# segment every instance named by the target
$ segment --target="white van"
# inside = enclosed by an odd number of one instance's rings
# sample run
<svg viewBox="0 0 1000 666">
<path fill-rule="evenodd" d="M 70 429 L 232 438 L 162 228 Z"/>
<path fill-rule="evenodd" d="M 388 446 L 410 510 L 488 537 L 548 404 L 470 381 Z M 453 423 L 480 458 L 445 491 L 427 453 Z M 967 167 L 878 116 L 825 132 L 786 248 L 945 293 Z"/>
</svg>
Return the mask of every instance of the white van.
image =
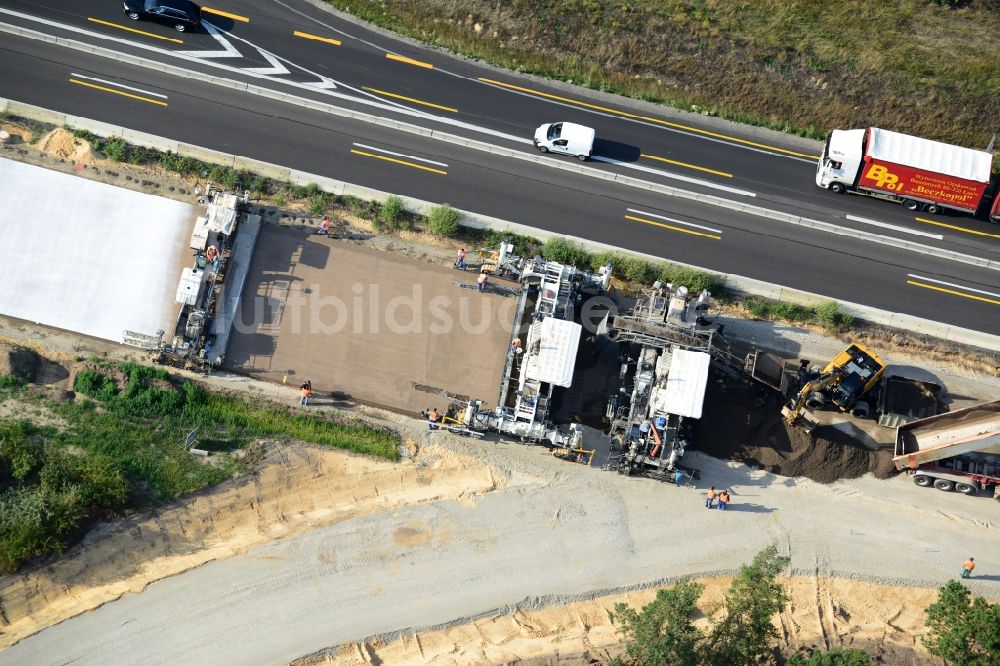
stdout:
<svg viewBox="0 0 1000 666">
<path fill-rule="evenodd" d="M 585 126 L 567 122 L 561 122 L 541 125 L 534 134 L 534 143 L 541 153 L 551 152 L 574 156 L 583 161 L 591 156 L 595 135 L 595 130 Z"/>
</svg>

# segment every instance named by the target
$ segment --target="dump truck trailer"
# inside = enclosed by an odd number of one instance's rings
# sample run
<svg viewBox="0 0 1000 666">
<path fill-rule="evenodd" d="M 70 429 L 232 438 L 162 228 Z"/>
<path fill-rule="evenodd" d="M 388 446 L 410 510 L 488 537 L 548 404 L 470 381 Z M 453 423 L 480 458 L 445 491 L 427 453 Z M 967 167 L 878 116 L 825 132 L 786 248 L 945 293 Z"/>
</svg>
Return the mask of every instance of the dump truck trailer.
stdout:
<svg viewBox="0 0 1000 666">
<path fill-rule="evenodd" d="M 837 193 L 850 192 L 874 196 L 897 202 L 914 211 L 924 211 L 934 214 L 949 209 L 975 215 L 981 207 L 990 209 L 986 214 L 993 222 L 1000 222 L 1000 184 L 991 181 L 992 153 L 961 147 L 872 127 L 866 129 L 834 130 L 829 136 L 817 165 L 815 184 Z"/>
<path fill-rule="evenodd" d="M 911 474 L 915 483 L 923 487 L 934 487 L 943 491 L 956 491 L 968 495 L 990 494 L 1000 501 L 1000 400 L 914 421 L 897 428 L 894 463 L 897 469 Z"/>
</svg>

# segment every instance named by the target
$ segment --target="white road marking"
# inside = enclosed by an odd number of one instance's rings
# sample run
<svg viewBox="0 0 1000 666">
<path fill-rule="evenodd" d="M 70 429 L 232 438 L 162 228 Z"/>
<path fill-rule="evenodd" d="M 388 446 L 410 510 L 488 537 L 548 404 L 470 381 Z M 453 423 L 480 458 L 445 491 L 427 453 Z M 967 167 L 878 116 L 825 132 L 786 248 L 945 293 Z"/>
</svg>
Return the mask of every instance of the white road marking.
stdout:
<svg viewBox="0 0 1000 666">
<path fill-rule="evenodd" d="M 722 230 L 717 229 L 693 223 L 648 212 L 636 209 L 626 208 L 627 211 L 635 214 L 659 219 L 687 226 L 712 232 L 718 234 L 723 234 Z"/>
<path fill-rule="evenodd" d="M 175 53 L 198 58 L 240 58 L 244 57 L 242 53 L 233 46 L 226 38 L 222 36 L 222 31 L 209 22 L 203 20 L 202 23 L 206 30 L 223 48 L 217 51 L 195 50 L 177 51 Z"/>
<path fill-rule="evenodd" d="M 928 282 L 956 288 L 961 290 L 1000 298 L 1000 293 L 996 293 L 957 284 L 931 278 L 915 274 L 907 274 L 908 277 Z"/>
<path fill-rule="evenodd" d="M 850 220 L 871 225 L 919 236 L 927 237 L 939 240 L 943 240 L 943 235 L 930 233 L 912 229 L 877 221 L 852 215 L 846 215 L 845 217 Z"/>
<path fill-rule="evenodd" d="M 258 48 L 258 52 L 271 64 L 271 67 L 245 68 L 247 71 L 271 75 L 279 75 L 290 74 L 290 71 L 281 63 L 277 57 L 270 53 Z"/>
<path fill-rule="evenodd" d="M 144 89 L 133 87 L 99 78 L 86 76 L 71 72 L 71 76 L 78 79 L 84 79 L 102 83 L 119 88 L 142 93 L 146 95 L 157 97 L 164 99 L 168 99 L 167 95 L 152 92 Z"/>
<path fill-rule="evenodd" d="M 448 167 L 448 164 L 410 155 L 390 151 L 364 144 L 354 142 L 352 145 L 369 150 L 397 157 L 415 160 L 443 167 Z"/>
<path fill-rule="evenodd" d="M 591 160 L 612 164 L 623 167 L 654 174 L 710 188 L 715 189 L 742 196 L 753 197 L 757 197 L 754 192 L 749 191 L 718 184 L 701 179 L 676 174 L 642 165 L 624 162 L 599 156 L 592 156 Z"/>
</svg>

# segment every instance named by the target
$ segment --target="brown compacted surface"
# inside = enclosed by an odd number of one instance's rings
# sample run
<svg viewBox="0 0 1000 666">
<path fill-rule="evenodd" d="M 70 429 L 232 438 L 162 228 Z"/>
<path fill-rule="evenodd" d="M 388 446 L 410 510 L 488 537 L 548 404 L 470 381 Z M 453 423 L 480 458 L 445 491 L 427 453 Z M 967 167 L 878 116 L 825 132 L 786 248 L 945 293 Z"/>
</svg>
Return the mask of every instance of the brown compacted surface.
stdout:
<svg viewBox="0 0 1000 666">
<path fill-rule="evenodd" d="M 458 286 L 474 283 L 476 274 L 366 247 L 355 242 L 310 235 L 302 231 L 265 224 L 258 241 L 242 301 L 237 326 L 226 354 L 225 367 L 265 380 L 295 384 L 311 379 L 319 405 L 325 395 L 348 397 L 412 414 L 431 406 L 444 407 L 437 394 L 414 390 L 414 386 L 481 399 L 493 407 L 510 337 L 515 300 Z"/>
</svg>

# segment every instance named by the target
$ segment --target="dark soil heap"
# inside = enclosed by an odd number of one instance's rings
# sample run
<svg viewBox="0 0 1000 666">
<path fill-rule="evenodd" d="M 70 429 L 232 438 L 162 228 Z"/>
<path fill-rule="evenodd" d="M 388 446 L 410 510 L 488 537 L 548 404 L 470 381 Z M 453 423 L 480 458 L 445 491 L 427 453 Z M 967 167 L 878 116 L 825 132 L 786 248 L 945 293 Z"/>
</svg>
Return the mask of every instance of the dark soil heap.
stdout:
<svg viewBox="0 0 1000 666">
<path fill-rule="evenodd" d="M 38 354 L 30 349 L 17 346 L 0 346 L 0 376 L 14 376 L 26 383 L 33 381 L 41 359 Z"/>
<path fill-rule="evenodd" d="M 891 449 L 873 450 L 835 429 L 819 427 L 810 435 L 798 429 L 787 427 L 780 414 L 782 403 L 779 394 L 752 383 L 734 381 L 713 374 L 706 396 L 702 418 L 696 423 L 694 448 L 714 457 L 731 459 L 784 476 L 803 476 L 822 483 L 829 483 L 839 479 L 856 478 L 870 472 L 878 478 L 889 478 L 894 472 Z"/>
</svg>

